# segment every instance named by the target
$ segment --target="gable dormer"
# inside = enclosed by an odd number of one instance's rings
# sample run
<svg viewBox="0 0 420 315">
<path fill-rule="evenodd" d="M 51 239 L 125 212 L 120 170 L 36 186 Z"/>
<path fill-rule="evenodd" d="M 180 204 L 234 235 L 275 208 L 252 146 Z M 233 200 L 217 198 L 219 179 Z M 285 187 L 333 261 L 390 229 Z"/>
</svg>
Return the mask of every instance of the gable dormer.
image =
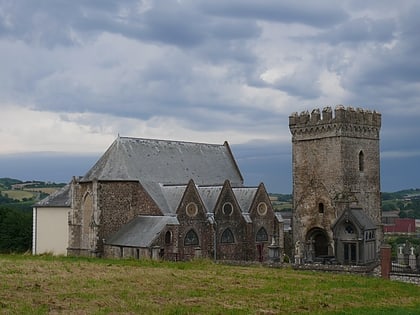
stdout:
<svg viewBox="0 0 420 315">
<path fill-rule="evenodd" d="M 250 205 L 249 211 L 251 219 L 261 218 L 270 215 L 270 216 L 274 215 L 274 211 L 268 194 L 263 183 L 260 183 L 258 187 L 257 188 L 252 201 Z"/>
<path fill-rule="evenodd" d="M 232 189 L 230 181 L 226 180 L 223 185 L 214 209 L 214 215 L 217 222 L 225 222 L 239 220 L 242 216 L 242 212 L 239 204 Z"/>
<path fill-rule="evenodd" d="M 181 222 L 183 220 L 189 221 L 194 220 L 202 220 L 207 218 L 206 212 L 207 212 L 198 192 L 197 187 L 192 179 L 191 179 L 185 187 L 185 190 L 182 197 L 179 205 L 177 209 L 176 213 Z"/>
</svg>

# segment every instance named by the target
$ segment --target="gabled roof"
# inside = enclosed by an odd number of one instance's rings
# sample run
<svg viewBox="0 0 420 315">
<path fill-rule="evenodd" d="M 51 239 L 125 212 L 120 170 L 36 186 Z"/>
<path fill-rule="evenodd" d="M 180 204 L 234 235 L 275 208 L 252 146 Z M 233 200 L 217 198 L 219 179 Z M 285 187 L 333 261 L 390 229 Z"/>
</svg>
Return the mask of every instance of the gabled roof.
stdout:
<svg viewBox="0 0 420 315">
<path fill-rule="evenodd" d="M 155 239 L 161 232 L 167 224 L 179 224 L 177 218 L 169 216 L 138 216 L 123 226 L 113 235 L 108 239 L 105 240 L 105 244 L 109 245 L 129 247 L 150 247 Z"/>
<path fill-rule="evenodd" d="M 222 186 L 218 185 L 220 186 L 199 186 L 197 189 L 199 193 L 200 197 L 203 202 L 207 212 L 212 213 L 214 212 L 214 209 L 222 189 Z"/>
<path fill-rule="evenodd" d="M 35 204 L 34 207 L 70 207 L 71 205 L 71 192 L 70 185 L 68 184 L 63 187 Z"/>
<path fill-rule="evenodd" d="M 86 174 L 81 181 L 104 180 L 130 180 L 167 184 L 186 184 L 192 178 L 197 185 L 209 185 L 222 184 L 227 178 L 235 185 L 240 186 L 243 182 L 243 178 L 235 161 L 227 142 L 222 145 L 174 141 L 122 137 L 118 137 L 99 160 Z"/>
<path fill-rule="evenodd" d="M 362 230 L 375 230 L 377 227 L 372 220 L 363 210 L 364 209 L 356 208 L 350 208 L 345 210 L 342 214 L 336 221 L 333 225 L 333 230 L 340 223 L 347 219 L 357 226 Z"/>
<path fill-rule="evenodd" d="M 243 213 L 249 213 L 252 203 L 256 194 L 258 190 L 258 187 L 242 187 L 238 188 L 236 187 L 232 187 L 232 190 L 239 205 Z"/>
<path fill-rule="evenodd" d="M 159 195 L 162 199 L 158 198 L 158 204 L 161 209 L 166 209 L 165 214 L 175 215 L 177 207 L 178 207 L 182 199 L 184 193 L 187 188 L 187 185 L 155 185 L 155 189 L 159 186 L 161 190 L 161 194 L 154 192 L 155 197 Z M 215 207 L 224 186 L 220 185 L 208 186 L 203 186 L 195 185 L 197 191 L 207 213 L 214 213 Z M 248 214 L 253 201 L 258 190 L 258 187 L 232 187 L 232 191 L 244 217 Z M 191 184 L 195 184 L 193 180 Z"/>
<path fill-rule="evenodd" d="M 173 215 L 176 215 L 176 211 L 180 203 L 185 191 L 187 186 L 185 185 L 160 185 L 162 191 L 162 195 L 165 199 L 165 203 L 169 213 Z"/>
</svg>

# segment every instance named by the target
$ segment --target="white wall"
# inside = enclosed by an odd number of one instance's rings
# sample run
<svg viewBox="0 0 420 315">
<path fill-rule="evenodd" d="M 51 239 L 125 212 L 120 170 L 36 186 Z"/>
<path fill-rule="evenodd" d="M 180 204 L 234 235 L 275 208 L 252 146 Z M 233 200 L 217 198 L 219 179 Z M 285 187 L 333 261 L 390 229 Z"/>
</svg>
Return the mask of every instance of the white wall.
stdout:
<svg viewBox="0 0 420 315">
<path fill-rule="evenodd" d="M 60 208 L 58 207 L 44 207 L 40 208 L 34 208 L 33 219 L 33 254 L 51 253 L 55 255 L 67 255 L 68 239 L 68 213 L 71 208 L 65 207 Z"/>
</svg>

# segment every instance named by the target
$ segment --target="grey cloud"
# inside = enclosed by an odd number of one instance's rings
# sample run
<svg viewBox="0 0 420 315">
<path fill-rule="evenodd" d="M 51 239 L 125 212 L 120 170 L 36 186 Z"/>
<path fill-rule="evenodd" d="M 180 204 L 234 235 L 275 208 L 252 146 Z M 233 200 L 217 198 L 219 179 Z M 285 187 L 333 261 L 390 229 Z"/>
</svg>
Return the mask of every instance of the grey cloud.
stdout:
<svg viewBox="0 0 420 315">
<path fill-rule="evenodd" d="M 30 43 L 36 43 L 50 47 L 57 45 L 64 45 L 77 44 L 76 37 L 88 38 L 103 32 L 108 32 L 139 40 L 146 40 L 159 43 L 184 47 L 194 47 L 209 39 L 228 40 L 254 38 L 259 35 L 260 30 L 254 21 L 237 21 L 208 16 L 196 11 L 195 7 L 187 2 L 169 1 L 153 1 L 151 7 L 143 11 L 139 9 L 139 2 L 135 1 L 116 2 L 112 1 L 58 1 L 47 0 L 34 2 L 18 1 L 14 2 L 8 1 L 1 2 L 0 21 L 0 36 L 24 40 Z"/>
<path fill-rule="evenodd" d="M 329 30 L 325 31 L 318 35 L 308 38 L 317 41 L 324 41 L 334 45 L 342 43 L 362 43 L 367 41 L 378 42 L 389 42 L 394 38 L 395 22 L 391 19 L 385 19 L 375 20 L 365 17 L 353 19 L 340 24 Z"/>
<path fill-rule="evenodd" d="M 347 19 L 348 15 L 343 8 L 338 5 L 336 1 L 295 1 L 291 0 L 285 1 L 268 0 L 264 1 L 242 0 L 232 0 L 228 1 L 220 0 L 214 0 L 212 1 L 200 1 L 198 5 L 202 11 L 214 15 L 235 18 L 254 19 L 284 23 L 299 23 L 322 28 L 329 27 L 338 23 L 343 20 Z"/>
<path fill-rule="evenodd" d="M 369 2 L 355 4 L 351 1 L 286 1 L 216 0 L 152 1 L 150 6 L 142 7 L 139 1 L 64 1 L 57 0 L 23 1 L 0 1 L 0 107 L 5 103 L 29 104 L 36 109 L 66 113 L 77 112 L 105 113 L 112 117 L 130 117 L 144 120 L 162 116 L 174 118 L 182 122 L 184 128 L 201 131 L 232 130 L 252 135 L 252 131 L 283 135 L 288 132 L 284 112 L 325 106 L 321 102 L 337 97 L 340 103 L 376 109 L 383 113 L 383 150 L 408 152 L 410 145 L 419 148 L 418 127 L 405 130 L 402 126 L 416 126 L 420 113 L 420 74 L 419 5 L 411 5 L 409 1 L 375 1 L 373 8 Z M 285 154 L 272 149 L 279 144 L 256 144 L 261 139 L 255 139 L 244 152 L 239 146 L 239 161 L 255 179 L 261 178 L 258 172 L 270 173 L 269 167 L 257 169 L 260 164 L 276 167 L 277 156 Z M 325 89 L 319 82 L 321 73 L 336 74 L 344 93 L 332 91 L 338 83 L 334 81 Z M 268 69 L 279 69 L 280 75 L 268 83 L 260 77 Z M 282 73 L 281 65 L 293 65 Z M 272 109 L 278 98 L 278 113 Z"/>
</svg>

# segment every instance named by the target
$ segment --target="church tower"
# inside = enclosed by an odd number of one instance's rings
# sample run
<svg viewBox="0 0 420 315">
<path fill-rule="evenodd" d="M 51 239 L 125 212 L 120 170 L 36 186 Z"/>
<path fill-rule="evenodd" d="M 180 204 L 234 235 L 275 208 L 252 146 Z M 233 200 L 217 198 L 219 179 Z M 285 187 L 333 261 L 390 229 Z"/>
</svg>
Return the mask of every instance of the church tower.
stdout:
<svg viewBox="0 0 420 315">
<path fill-rule="evenodd" d="M 315 108 L 312 112 L 293 113 L 289 118 L 289 126 L 292 136 L 293 200 L 293 210 L 292 223 L 295 254 L 301 255 L 302 260 L 312 261 L 320 257 L 334 257 L 341 263 L 367 263 L 376 259 L 382 236 L 381 222 L 379 133 L 381 125 L 381 115 L 374 111 L 339 106 L 334 111 L 328 106 L 321 111 Z"/>
</svg>

